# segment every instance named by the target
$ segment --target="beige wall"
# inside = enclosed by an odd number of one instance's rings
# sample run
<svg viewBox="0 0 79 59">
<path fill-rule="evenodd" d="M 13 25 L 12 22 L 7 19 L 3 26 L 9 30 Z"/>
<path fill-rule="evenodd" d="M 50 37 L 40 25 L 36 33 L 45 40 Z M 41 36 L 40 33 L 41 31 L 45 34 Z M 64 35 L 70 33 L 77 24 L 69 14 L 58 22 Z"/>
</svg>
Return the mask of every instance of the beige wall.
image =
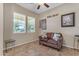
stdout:
<svg viewBox="0 0 79 59">
<path fill-rule="evenodd" d="M 16 33 L 18 34 L 14 34 L 13 33 L 12 38 L 16 40 L 17 45 L 20 44 L 31 42 L 37 40 L 38 34 L 38 15 L 33 13 L 30 11 L 21 7 L 17 5 L 14 5 L 14 12 L 17 12 L 23 14 L 27 16 L 31 16 L 36 18 L 36 29 L 34 33 L 30 33 L 28 32 L 20 34 Z"/>
<path fill-rule="evenodd" d="M 17 46 L 22 44 L 31 42 L 37 40 L 38 34 L 38 24 L 39 26 L 38 21 L 38 15 L 33 13 L 30 11 L 16 4 L 4 4 L 4 9 L 5 7 L 4 12 L 5 10 L 4 14 L 5 12 L 4 16 L 5 14 L 5 19 L 4 24 L 5 22 L 4 29 L 4 40 L 11 39 L 12 39 L 16 40 L 16 44 L 15 42 L 16 46 Z M 13 12 L 15 12 L 23 14 L 27 16 L 31 16 L 36 18 L 36 29 L 34 33 L 27 33 L 29 32 L 23 33 L 13 33 L 12 29 L 13 25 Z M 9 12 L 8 13 L 8 11 L 9 11 Z"/>
<path fill-rule="evenodd" d="M 79 4 L 64 4 L 60 6 L 48 11 L 44 13 L 40 14 L 40 18 L 44 18 L 45 17 L 46 19 L 46 16 L 51 15 L 58 13 L 59 15 L 55 17 L 50 18 L 48 19 L 47 17 L 47 30 L 44 32 L 61 32 L 63 34 L 64 40 L 64 45 L 68 47 L 72 47 L 71 48 L 73 47 L 73 42 L 74 36 L 75 34 L 79 34 Z M 70 12 L 75 12 L 75 27 L 66 27 L 62 28 L 61 25 L 61 15 L 69 13 L 72 13 Z M 42 30 L 41 32 L 43 32 Z"/>
<path fill-rule="evenodd" d="M 3 55 L 3 4 L 0 3 L 0 55 Z"/>
<path fill-rule="evenodd" d="M 61 32 L 62 33 L 64 38 L 64 44 L 65 42 L 64 46 L 65 45 L 72 48 L 73 46 L 73 42 L 74 36 L 75 34 L 79 34 L 79 30 L 78 32 L 79 28 L 79 19 L 78 21 L 79 17 L 79 4 L 64 4 L 60 6 L 46 12 L 39 15 L 36 14 L 24 8 L 19 6 L 16 4 L 4 4 L 4 40 L 11 39 L 15 39 L 16 41 L 16 46 L 22 44 L 37 40 L 38 39 L 38 35 L 40 35 L 39 32 L 40 34 L 39 23 L 39 19 L 44 18 L 45 17 L 46 19 L 46 16 L 58 13 L 59 15 L 58 16 L 47 19 L 47 30 L 45 31 L 40 31 L 43 32 Z M 13 33 L 12 29 L 13 19 L 13 12 L 15 12 L 23 14 L 27 16 L 32 16 L 36 18 L 36 32 L 34 33 L 27 33 L 29 32 L 23 33 L 16 33 L 18 34 Z M 75 19 L 76 17 L 75 21 L 76 25 L 75 23 L 75 27 L 66 27 L 62 28 L 61 25 L 61 15 L 69 13 L 72 13 L 70 12 L 75 12 L 76 14 Z M 7 12 L 8 11 L 10 12 Z"/>
<path fill-rule="evenodd" d="M 3 35 L 4 40 L 6 40 L 11 39 L 12 33 L 12 4 L 4 4 L 4 34 L 3 32 L 4 37 Z"/>
</svg>

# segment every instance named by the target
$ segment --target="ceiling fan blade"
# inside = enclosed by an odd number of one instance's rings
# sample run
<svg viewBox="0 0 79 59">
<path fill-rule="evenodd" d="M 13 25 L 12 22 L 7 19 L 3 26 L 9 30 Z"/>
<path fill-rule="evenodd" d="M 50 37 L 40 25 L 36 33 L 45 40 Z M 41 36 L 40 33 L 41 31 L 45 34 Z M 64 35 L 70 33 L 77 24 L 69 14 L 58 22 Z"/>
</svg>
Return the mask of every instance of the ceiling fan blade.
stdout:
<svg viewBox="0 0 79 59">
<path fill-rule="evenodd" d="M 40 5 L 38 5 L 37 9 L 40 9 Z"/>
<path fill-rule="evenodd" d="M 44 3 L 44 4 L 48 9 L 49 5 L 48 4 Z"/>
</svg>

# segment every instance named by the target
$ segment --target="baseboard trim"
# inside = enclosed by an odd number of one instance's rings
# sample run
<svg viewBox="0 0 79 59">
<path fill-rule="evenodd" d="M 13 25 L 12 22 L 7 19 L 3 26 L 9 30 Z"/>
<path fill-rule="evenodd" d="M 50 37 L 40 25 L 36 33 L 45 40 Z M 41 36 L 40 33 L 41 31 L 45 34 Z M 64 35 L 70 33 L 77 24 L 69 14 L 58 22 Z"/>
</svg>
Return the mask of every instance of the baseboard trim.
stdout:
<svg viewBox="0 0 79 59">
<path fill-rule="evenodd" d="M 33 40 L 31 41 L 20 44 L 13 46 L 7 48 L 8 49 L 14 48 L 22 45 L 27 44 L 38 40 Z M 4 52 L 6 49 L 6 47 L 4 50 L 3 48 Z"/>
<path fill-rule="evenodd" d="M 63 46 L 73 49 L 79 49 L 79 48 L 75 48 L 67 45 L 63 45 Z"/>
<path fill-rule="evenodd" d="M 20 44 L 10 47 L 6 48 L 9 49 L 16 47 L 29 43 L 30 43 L 38 40 L 33 40 L 25 43 Z M 74 49 L 73 47 L 65 45 L 63 45 L 63 46 Z M 7 49 L 2 49 L 5 51 Z M 79 48 L 75 48 L 75 49 L 79 49 Z"/>
<path fill-rule="evenodd" d="M 73 48 L 73 47 L 65 45 L 62 45 L 69 48 Z"/>
</svg>

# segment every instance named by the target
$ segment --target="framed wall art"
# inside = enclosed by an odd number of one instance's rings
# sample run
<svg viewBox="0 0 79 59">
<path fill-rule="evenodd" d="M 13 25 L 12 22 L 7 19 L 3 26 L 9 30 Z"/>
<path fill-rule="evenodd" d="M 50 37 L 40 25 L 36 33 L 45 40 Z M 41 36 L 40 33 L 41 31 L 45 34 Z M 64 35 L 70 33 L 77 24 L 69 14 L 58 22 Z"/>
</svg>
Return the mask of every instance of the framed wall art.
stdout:
<svg viewBox="0 0 79 59">
<path fill-rule="evenodd" d="M 40 19 L 40 27 L 42 30 L 46 30 L 47 28 L 46 23 L 46 19 L 42 19 L 41 21 Z"/>
<path fill-rule="evenodd" d="M 75 13 L 73 12 L 74 13 L 69 13 L 61 16 L 61 27 L 74 27 L 75 25 Z"/>
</svg>

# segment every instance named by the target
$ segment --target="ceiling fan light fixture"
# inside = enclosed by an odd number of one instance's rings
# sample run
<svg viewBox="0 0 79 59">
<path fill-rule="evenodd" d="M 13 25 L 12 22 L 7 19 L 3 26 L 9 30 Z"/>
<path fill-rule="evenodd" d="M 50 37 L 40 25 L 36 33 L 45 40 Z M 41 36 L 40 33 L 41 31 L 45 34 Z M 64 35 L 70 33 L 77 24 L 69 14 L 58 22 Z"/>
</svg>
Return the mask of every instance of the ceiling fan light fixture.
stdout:
<svg viewBox="0 0 79 59">
<path fill-rule="evenodd" d="M 40 5 L 38 5 L 37 9 L 41 8 L 40 7 Z"/>
<path fill-rule="evenodd" d="M 49 5 L 46 3 L 38 3 L 38 5 L 37 9 L 40 9 L 41 6 L 45 6 L 45 7 L 49 8 Z"/>
<path fill-rule="evenodd" d="M 49 7 L 49 5 L 45 3 L 44 4 L 48 9 Z"/>
</svg>

